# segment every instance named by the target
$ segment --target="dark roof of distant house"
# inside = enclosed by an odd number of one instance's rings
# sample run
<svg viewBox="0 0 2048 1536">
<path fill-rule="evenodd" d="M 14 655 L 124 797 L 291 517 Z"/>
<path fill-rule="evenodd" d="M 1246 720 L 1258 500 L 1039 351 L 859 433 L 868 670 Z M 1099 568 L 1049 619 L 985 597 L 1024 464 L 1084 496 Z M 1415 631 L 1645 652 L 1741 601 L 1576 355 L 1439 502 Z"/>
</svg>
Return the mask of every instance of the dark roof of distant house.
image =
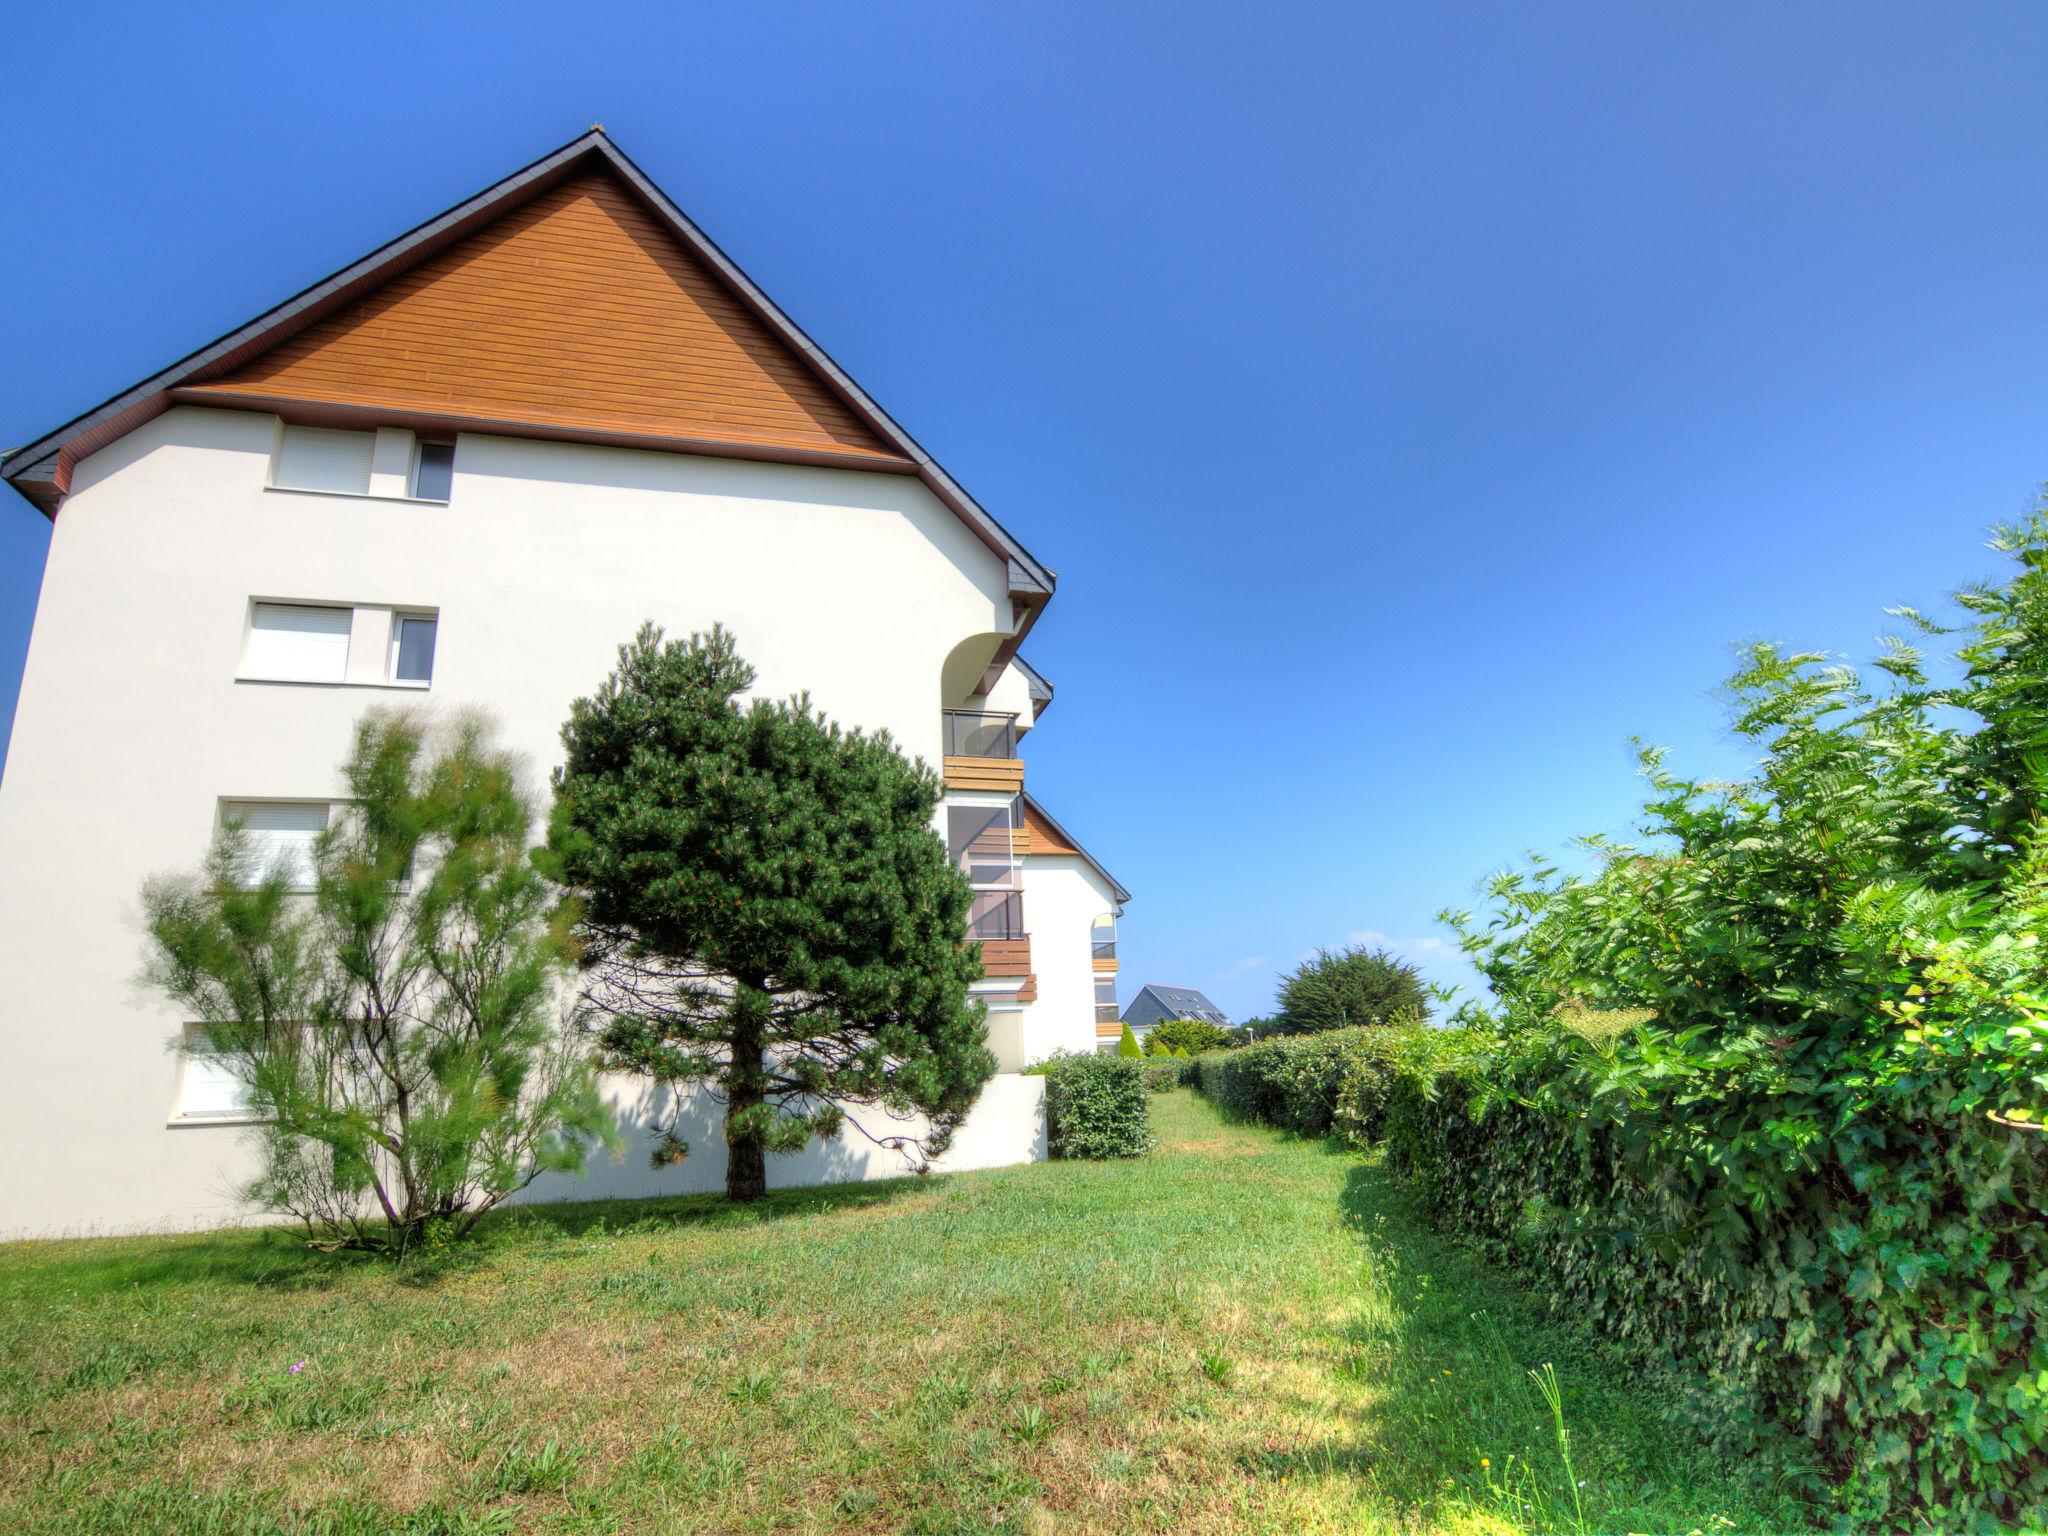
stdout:
<svg viewBox="0 0 2048 1536">
<path fill-rule="evenodd" d="M 1139 997 L 1149 994 L 1158 1005 L 1165 1009 L 1169 1017 L 1203 1019 L 1227 1025 L 1231 1022 L 1226 1014 L 1197 989 L 1159 984 L 1146 984 L 1140 991 Z"/>
</svg>

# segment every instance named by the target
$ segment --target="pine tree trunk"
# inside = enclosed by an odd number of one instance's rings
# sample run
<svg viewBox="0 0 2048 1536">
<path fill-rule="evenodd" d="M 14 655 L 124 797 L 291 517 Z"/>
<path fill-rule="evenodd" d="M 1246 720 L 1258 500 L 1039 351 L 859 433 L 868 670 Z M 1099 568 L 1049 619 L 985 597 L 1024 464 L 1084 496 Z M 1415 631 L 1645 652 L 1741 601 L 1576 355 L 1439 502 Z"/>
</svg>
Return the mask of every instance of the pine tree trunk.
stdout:
<svg viewBox="0 0 2048 1536">
<path fill-rule="evenodd" d="M 731 1011 L 731 1063 L 726 1086 L 728 1162 L 725 1187 L 729 1200 L 749 1203 L 766 1194 L 765 1139 L 758 1113 L 765 1100 L 762 1060 L 764 1042 L 762 1023 L 767 1001 L 766 996 L 744 982 L 738 986 Z"/>
<path fill-rule="evenodd" d="M 729 1141 L 726 1186 L 727 1197 L 736 1202 L 750 1202 L 758 1199 L 766 1193 L 765 1157 L 763 1139 L 757 1134 Z"/>
</svg>

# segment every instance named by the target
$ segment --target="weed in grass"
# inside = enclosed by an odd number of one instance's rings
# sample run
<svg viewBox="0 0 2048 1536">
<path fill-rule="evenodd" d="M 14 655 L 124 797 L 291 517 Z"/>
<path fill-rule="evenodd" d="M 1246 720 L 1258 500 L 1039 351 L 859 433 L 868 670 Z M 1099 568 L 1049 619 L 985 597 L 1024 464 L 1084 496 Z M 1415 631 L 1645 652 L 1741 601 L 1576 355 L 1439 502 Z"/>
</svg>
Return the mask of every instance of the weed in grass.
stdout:
<svg viewBox="0 0 2048 1536">
<path fill-rule="evenodd" d="M 1053 1429 L 1043 1408 L 1038 1405 L 1023 1405 L 1012 1413 L 1007 1428 L 1008 1435 L 1013 1439 L 1027 1445 L 1036 1445 L 1048 1438 Z"/>
<path fill-rule="evenodd" d="M 561 1491 L 571 1481 L 582 1459 L 580 1451 L 563 1443 L 557 1436 L 549 1435 L 537 1445 L 514 1441 L 503 1448 L 487 1481 L 489 1493 L 495 1495 Z"/>
<path fill-rule="evenodd" d="M 1222 1350 L 1213 1348 L 1202 1351 L 1199 1357 L 1200 1368 L 1204 1376 L 1216 1386 L 1229 1386 L 1234 1373 L 1234 1364 Z"/>
<path fill-rule="evenodd" d="M 636 1478 L 657 1484 L 677 1483 L 683 1479 L 687 1460 L 694 1448 L 691 1442 L 665 1439 L 640 1446 L 632 1455 L 630 1463 Z"/>
<path fill-rule="evenodd" d="M 757 1367 L 749 1367 L 734 1383 L 728 1394 L 736 1401 L 751 1403 L 767 1402 L 774 1395 L 776 1384 L 774 1373 Z"/>
<path fill-rule="evenodd" d="M 701 1499 L 708 1499 L 738 1487 L 745 1478 L 745 1464 L 743 1458 L 730 1449 L 719 1449 L 692 1471 L 689 1480 L 690 1490 Z"/>
<path fill-rule="evenodd" d="M 880 1495 L 871 1489 L 855 1487 L 842 1490 L 834 1506 L 838 1513 L 849 1518 L 857 1518 L 873 1511 L 881 1502 Z"/>
</svg>

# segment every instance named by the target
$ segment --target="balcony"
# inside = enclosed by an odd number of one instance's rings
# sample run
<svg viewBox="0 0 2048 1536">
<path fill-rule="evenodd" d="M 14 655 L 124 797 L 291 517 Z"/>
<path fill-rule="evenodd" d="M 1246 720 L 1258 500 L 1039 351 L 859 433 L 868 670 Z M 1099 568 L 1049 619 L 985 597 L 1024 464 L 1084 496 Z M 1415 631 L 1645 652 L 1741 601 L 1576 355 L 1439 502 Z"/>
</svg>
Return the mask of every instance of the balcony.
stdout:
<svg viewBox="0 0 2048 1536">
<path fill-rule="evenodd" d="M 1095 936 L 1091 941 L 1091 959 L 1093 972 L 1098 975 L 1115 975 L 1118 971 L 1117 944 L 1114 929 L 1099 925 L 1094 931 Z"/>
<path fill-rule="evenodd" d="M 976 890 L 970 908 L 968 926 L 969 941 L 980 941 L 984 975 L 991 977 L 1026 977 L 1026 986 L 1030 987 L 1031 971 L 1030 938 L 1023 925 L 1022 892 Z"/>
<path fill-rule="evenodd" d="M 1022 893 L 1014 891 L 977 890 L 973 896 L 968 925 L 970 937 L 986 942 L 1020 940 L 1028 938 L 1023 922 Z"/>
<path fill-rule="evenodd" d="M 943 778 L 947 789 L 1017 793 L 1023 786 L 1023 765 L 1017 757 L 1017 717 L 1013 714 L 947 710 L 943 716 L 944 738 Z"/>
<path fill-rule="evenodd" d="M 1119 1005 L 1114 1002 L 1095 1004 L 1095 1016 L 1097 1024 L 1116 1026 L 1120 1024 L 1121 1017 Z"/>
</svg>

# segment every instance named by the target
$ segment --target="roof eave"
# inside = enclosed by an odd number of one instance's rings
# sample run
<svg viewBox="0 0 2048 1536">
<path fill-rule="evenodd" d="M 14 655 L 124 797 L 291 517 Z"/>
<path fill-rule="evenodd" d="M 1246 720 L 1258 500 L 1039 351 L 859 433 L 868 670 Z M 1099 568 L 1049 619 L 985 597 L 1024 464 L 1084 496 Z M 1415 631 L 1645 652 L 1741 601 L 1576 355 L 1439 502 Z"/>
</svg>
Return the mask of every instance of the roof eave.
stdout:
<svg viewBox="0 0 2048 1536">
<path fill-rule="evenodd" d="M 1029 809 L 1044 820 L 1058 836 L 1074 849 L 1078 856 L 1096 872 L 1110 888 L 1119 909 L 1132 899 L 1130 894 L 1102 864 L 1026 790 L 1023 797 Z"/>
</svg>

